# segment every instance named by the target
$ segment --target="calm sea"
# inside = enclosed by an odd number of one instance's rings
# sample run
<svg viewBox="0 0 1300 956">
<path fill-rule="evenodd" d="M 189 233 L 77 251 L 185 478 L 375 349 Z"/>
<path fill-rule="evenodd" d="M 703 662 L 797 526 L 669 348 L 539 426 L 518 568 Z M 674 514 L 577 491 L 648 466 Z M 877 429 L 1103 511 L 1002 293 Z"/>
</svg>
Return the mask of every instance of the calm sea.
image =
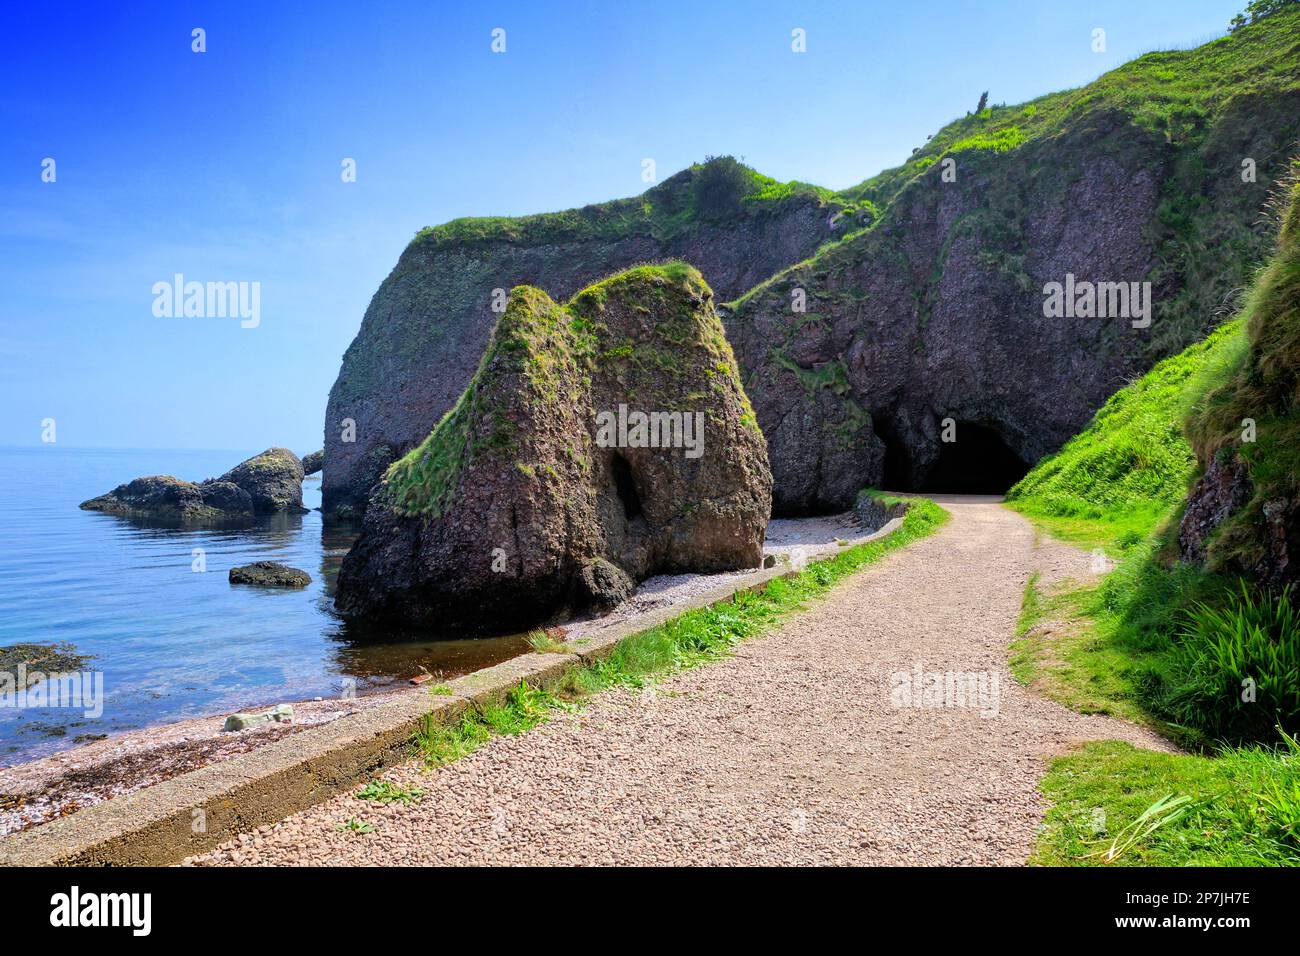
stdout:
<svg viewBox="0 0 1300 956">
<path fill-rule="evenodd" d="M 195 716 L 228 713 L 245 707 L 344 694 L 353 685 L 359 694 L 404 682 L 422 669 L 452 677 L 526 650 L 521 636 L 448 640 L 435 633 L 352 636 L 331 611 L 332 585 L 353 533 L 324 527 L 318 510 L 302 516 L 278 516 L 241 530 L 182 530 L 162 528 L 77 508 L 79 503 L 140 475 L 169 474 L 193 481 L 220 474 L 260 449 L 243 452 L 80 449 L 51 446 L 0 449 L 0 647 L 21 643 L 65 643 L 90 659 L 86 666 L 104 675 L 104 708 L 100 718 L 86 718 L 80 709 L 0 707 L 0 765 L 10 764 L 96 736 Z M 314 581 L 303 591 L 280 591 L 228 584 L 229 568 L 258 560 L 275 560 L 307 571 Z M 304 484 L 304 505 L 312 510 L 320 505 L 319 475 Z M 193 571 L 195 548 L 206 552 L 206 572 Z"/>
</svg>

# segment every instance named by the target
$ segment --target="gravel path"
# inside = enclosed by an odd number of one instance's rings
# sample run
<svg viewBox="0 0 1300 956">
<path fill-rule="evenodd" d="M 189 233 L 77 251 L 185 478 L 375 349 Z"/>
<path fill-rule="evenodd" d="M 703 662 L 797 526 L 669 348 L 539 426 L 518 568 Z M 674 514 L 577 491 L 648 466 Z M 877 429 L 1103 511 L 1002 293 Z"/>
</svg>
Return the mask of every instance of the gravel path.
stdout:
<svg viewBox="0 0 1300 956">
<path fill-rule="evenodd" d="M 501 738 L 449 767 L 428 771 L 413 763 L 391 770 L 385 778 L 424 791 L 420 802 L 382 807 L 343 795 L 187 863 L 394 865 L 421 864 L 1019 864 L 1025 860 L 1046 806 L 1035 788 L 1047 757 L 1085 739 L 1116 738 L 1165 750 L 1171 746 L 1143 729 L 1109 718 L 1078 715 L 1029 693 L 1011 679 L 1005 664 L 1025 582 L 1033 569 L 1087 574 L 1087 555 L 1053 542 L 1037 546 L 1028 522 L 988 498 L 939 498 L 954 516 L 949 525 L 841 584 L 831 596 L 770 634 L 745 643 L 733 658 L 673 677 L 643 693 L 606 692 L 577 715 L 565 715 L 521 737 Z M 902 678 L 914 671 L 982 673 L 986 695 L 971 706 L 899 707 Z M 337 828 L 352 817 L 374 824 L 374 833 L 345 832 Z"/>
</svg>

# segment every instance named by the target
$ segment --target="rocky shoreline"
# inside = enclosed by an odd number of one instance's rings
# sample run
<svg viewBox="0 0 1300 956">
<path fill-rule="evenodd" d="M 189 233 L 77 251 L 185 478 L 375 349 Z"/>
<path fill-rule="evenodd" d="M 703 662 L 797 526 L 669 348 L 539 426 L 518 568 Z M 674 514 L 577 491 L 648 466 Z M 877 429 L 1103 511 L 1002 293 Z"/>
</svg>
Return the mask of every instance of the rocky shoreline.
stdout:
<svg viewBox="0 0 1300 956">
<path fill-rule="evenodd" d="M 349 699 L 291 701 L 294 713 L 293 723 L 270 723 L 235 733 L 222 731 L 226 713 L 216 714 L 128 731 L 39 758 L 0 769 L 0 835 L 22 831 L 179 775 L 259 748 L 286 736 L 382 704 L 399 694 L 428 693 L 427 680 L 420 685 L 377 691 Z M 565 637 L 570 641 L 593 637 L 650 611 L 685 606 L 703 594 L 757 573 L 758 569 L 717 573 L 660 575 L 645 580 L 629 598 L 604 615 L 589 614 L 565 624 Z M 854 512 L 834 516 L 798 519 L 774 519 L 769 523 L 764 553 L 798 567 L 812 559 L 832 554 L 868 536 L 875 529 L 863 526 Z M 284 701 L 267 701 L 266 708 Z"/>
</svg>

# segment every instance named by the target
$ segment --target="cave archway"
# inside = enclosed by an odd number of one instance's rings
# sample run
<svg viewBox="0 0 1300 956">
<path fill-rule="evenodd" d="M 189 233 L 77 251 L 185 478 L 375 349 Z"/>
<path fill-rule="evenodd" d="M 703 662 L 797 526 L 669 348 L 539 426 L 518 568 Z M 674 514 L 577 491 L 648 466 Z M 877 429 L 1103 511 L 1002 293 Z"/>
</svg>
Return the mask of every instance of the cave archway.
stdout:
<svg viewBox="0 0 1300 956">
<path fill-rule="evenodd" d="M 630 466 L 624 457 L 618 453 L 614 453 L 611 464 L 611 469 L 616 492 L 623 507 L 624 517 L 630 521 L 642 514 L 642 507 Z"/>
<path fill-rule="evenodd" d="M 1003 494 L 1026 474 L 1029 467 L 995 429 L 972 422 L 957 422 L 956 427 L 956 441 L 939 443 L 939 457 L 926 473 L 917 490 L 931 492 L 945 492 L 969 494 Z"/>
</svg>

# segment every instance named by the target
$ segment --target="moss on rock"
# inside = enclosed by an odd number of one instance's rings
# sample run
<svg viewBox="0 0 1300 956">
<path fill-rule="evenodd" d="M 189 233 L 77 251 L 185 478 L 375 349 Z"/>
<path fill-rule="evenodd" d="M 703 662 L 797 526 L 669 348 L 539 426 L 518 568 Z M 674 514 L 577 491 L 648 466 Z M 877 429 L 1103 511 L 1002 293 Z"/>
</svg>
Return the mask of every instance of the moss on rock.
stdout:
<svg viewBox="0 0 1300 956">
<path fill-rule="evenodd" d="M 492 628 L 530 625 L 571 605 L 604 604 L 622 591 L 619 574 L 632 581 L 660 571 L 706 571 L 757 566 L 771 501 L 765 442 L 758 433 L 707 285 L 693 267 L 675 262 L 632 268 L 589 286 L 561 306 L 536 287 L 515 287 L 470 386 L 424 441 L 394 463 L 372 494 L 361 537 L 346 559 L 339 580 L 337 607 L 352 618 L 395 617 Z M 659 429 L 659 447 L 605 429 L 619 415 L 627 422 L 637 412 Z"/>
</svg>

